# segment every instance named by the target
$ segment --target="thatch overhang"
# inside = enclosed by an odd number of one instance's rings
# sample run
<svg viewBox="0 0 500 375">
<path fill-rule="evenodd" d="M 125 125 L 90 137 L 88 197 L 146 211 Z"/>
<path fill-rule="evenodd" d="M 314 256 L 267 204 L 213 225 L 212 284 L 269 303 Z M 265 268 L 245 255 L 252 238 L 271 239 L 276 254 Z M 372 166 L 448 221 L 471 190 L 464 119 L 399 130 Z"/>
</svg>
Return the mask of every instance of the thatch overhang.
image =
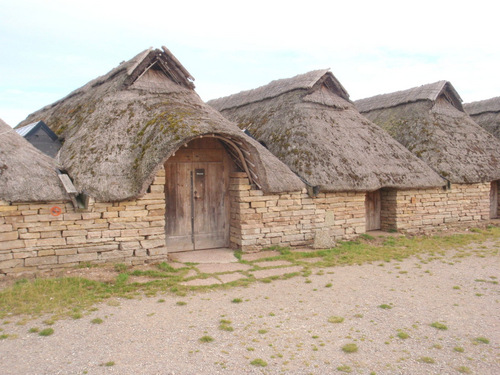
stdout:
<svg viewBox="0 0 500 375">
<path fill-rule="evenodd" d="M 466 112 L 470 115 L 475 122 L 497 138 L 500 138 L 500 97 L 496 97 L 485 100 L 479 101 L 464 104 L 464 108 Z"/>
<path fill-rule="evenodd" d="M 0 199 L 8 202 L 61 201 L 69 201 L 70 198 L 63 186 L 58 176 L 55 160 L 44 154 L 33 146 L 8 125 L 0 119 Z"/>
<path fill-rule="evenodd" d="M 440 81 L 435 83 L 393 93 L 380 95 L 356 101 L 355 104 L 359 111 L 370 120 L 385 129 L 391 136 L 424 161 L 438 173 L 453 183 L 476 183 L 492 181 L 500 179 L 500 141 L 475 123 L 462 107 L 460 97 L 449 81 Z"/>
<path fill-rule="evenodd" d="M 230 152 L 234 154 L 236 163 L 249 174 L 252 182 L 267 193 L 300 190 L 305 186 L 294 173 L 257 142 L 242 132 L 239 128 L 203 102 L 194 90 L 193 78 L 167 48 L 161 49 L 150 49 L 123 63 L 105 75 L 94 80 L 55 103 L 32 114 L 21 124 L 42 120 L 65 141 L 59 153 L 60 162 L 71 177 L 78 191 L 103 201 L 117 201 L 134 198 L 143 195 L 157 172 L 175 151 L 196 137 L 218 136 Z"/>
<path fill-rule="evenodd" d="M 350 100 L 348 93 L 329 70 L 316 70 L 296 77 L 274 81 L 265 86 L 207 102 L 230 120 L 236 122 L 241 128 L 246 129 L 258 140 L 267 146 L 269 150 L 312 186 L 316 186 L 321 191 L 372 191 L 386 187 L 402 189 L 443 186 L 446 182 L 426 165 L 393 139 L 384 131 L 359 114 Z"/>
</svg>

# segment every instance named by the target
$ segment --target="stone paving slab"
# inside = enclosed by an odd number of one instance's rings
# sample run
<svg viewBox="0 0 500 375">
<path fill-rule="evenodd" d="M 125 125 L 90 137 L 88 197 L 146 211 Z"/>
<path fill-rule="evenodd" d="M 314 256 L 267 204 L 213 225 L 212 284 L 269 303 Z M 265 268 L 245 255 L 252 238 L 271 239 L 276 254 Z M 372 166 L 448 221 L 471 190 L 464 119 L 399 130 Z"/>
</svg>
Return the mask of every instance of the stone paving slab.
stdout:
<svg viewBox="0 0 500 375">
<path fill-rule="evenodd" d="M 303 270 L 303 267 L 299 266 L 295 266 L 293 267 L 280 268 L 261 270 L 252 272 L 255 278 L 260 279 L 275 276 L 281 276 L 290 273 L 299 272 Z"/>
<path fill-rule="evenodd" d="M 235 281 L 241 279 L 248 277 L 240 273 L 232 273 L 234 274 L 229 274 L 219 275 L 218 277 L 224 284 L 227 283 Z"/>
<path fill-rule="evenodd" d="M 198 272 L 195 270 L 192 269 L 188 271 L 188 273 L 184 276 L 185 280 L 186 278 L 190 278 L 198 275 Z"/>
<path fill-rule="evenodd" d="M 168 262 L 168 265 L 175 269 L 179 269 L 185 267 L 186 267 L 186 265 L 182 263 L 174 262 Z"/>
<path fill-rule="evenodd" d="M 221 281 L 213 277 L 209 277 L 211 278 L 201 279 L 195 279 L 185 282 L 181 283 L 181 285 L 188 286 L 208 286 L 216 284 L 221 284 Z"/>
<path fill-rule="evenodd" d="M 200 264 L 209 263 L 228 263 L 237 262 L 238 260 L 234 255 L 234 250 L 230 249 L 223 248 L 219 249 L 213 249 L 190 251 L 175 253 L 169 253 L 169 260 L 184 263 L 196 263 Z"/>
<path fill-rule="evenodd" d="M 214 263 L 212 264 L 202 264 L 195 267 L 202 273 L 215 273 L 228 272 L 245 271 L 252 268 L 252 266 L 246 264 L 238 263 L 226 263 L 224 264 Z"/>
<path fill-rule="evenodd" d="M 314 263 L 318 262 L 323 261 L 323 258 L 319 257 L 315 257 L 317 258 L 304 258 L 300 259 L 300 261 L 310 263 Z"/>
<path fill-rule="evenodd" d="M 277 256 L 281 254 L 277 251 L 260 251 L 262 252 L 251 253 L 242 255 L 242 259 L 247 261 L 251 261 L 269 257 Z"/>
<path fill-rule="evenodd" d="M 284 260 L 277 260 L 275 261 L 267 261 L 255 263 L 253 264 L 261 267 L 274 267 L 279 266 L 292 265 L 292 263 L 288 261 Z"/>
</svg>

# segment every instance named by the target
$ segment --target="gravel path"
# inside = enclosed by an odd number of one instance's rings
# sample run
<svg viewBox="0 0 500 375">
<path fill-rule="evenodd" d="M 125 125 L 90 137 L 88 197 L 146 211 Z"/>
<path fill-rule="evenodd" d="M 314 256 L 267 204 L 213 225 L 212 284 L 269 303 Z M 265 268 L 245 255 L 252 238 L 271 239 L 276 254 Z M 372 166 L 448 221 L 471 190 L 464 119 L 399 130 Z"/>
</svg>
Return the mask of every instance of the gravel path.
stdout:
<svg viewBox="0 0 500 375">
<path fill-rule="evenodd" d="M 136 300 L 115 300 L 99 305 L 97 310 L 77 320 L 59 320 L 52 326 L 55 334 L 45 337 L 27 331 L 33 327 L 46 328 L 41 319 L 29 322 L 23 326 L 12 323 L 2 325 L 0 334 L 11 335 L 0 341 L 1 374 L 293 374 L 461 374 L 500 374 L 500 287 L 496 281 L 500 274 L 500 262 L 498 256 L 456 258 L 450 253 L 443 258 L 428 262 L 412 258 L 399 262 L 317 269 L 308 277 L 298 277 L 266 283 L 258 282 L 250 286 L 192 294 L 183 297 L 166 295 Z M 351 342 L 359 347 L 356 353 L 345 353 L 341 348 Z M 430 326 L 435 321 L 447 326 L 448 330 L 440 330 Z M 258 358 L 268 364 L 264 368 L 250 363 Z M 327 320 L 333 316 L 345 318 L 341 323 L 331 323 Z M 211 336 L 215 341 L 205 343 L 198 341 L 202 336 Z M 479 337 L 487 338 L 490 343 L 479 343 L 474 340 Z M 93 318 L 102 318 L 103 324 L 90 323 Z M 409 335 L 406 339 L 397 337 L 400 331 Z M 225 329 L 220 328 L 220 320 L 226 320 Z"/>
</svg>

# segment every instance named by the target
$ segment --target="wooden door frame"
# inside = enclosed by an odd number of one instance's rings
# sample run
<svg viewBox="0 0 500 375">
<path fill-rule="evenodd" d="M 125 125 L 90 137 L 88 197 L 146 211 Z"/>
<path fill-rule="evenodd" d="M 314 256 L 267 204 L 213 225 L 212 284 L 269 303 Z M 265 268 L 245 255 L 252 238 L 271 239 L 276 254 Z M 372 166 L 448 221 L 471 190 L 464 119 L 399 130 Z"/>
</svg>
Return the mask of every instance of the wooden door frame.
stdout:
<svg viewBox="0 0 500 375">
<path fill-rule="evenodd" d="M 220 150 L 221 157 L 219 171 L 222 171 L 222 185 L 217 185 L 212 192 L 216 191 L 221 192 L 221 187 L 223 187 L 222 198 L 214 198 L 222 205 L 211 206 L 209 202 L 204 203 L 209 205 L 205 207 L 219 207 L 212 212 L 219 213 L 216 219 L 210 222 L 222 223 L 222 226 L 216 225 L 215 231 L 211 231 L 211 225 L 201 224 L 206 230 L 199 232 L 200 238 L 204 238 L 200 249 L 229 247 L 230 243 L 230 227 L 231 219 L 230 210 L 231 200 L 229 196 L 229 177 L 232 171 L 236 168 L 233 160 L 230 154 L 225 147 L 223 138 L 217 136 L 211 137 L 204 137 L 194 138 L 187 142 L 165 161 L 164 165 L 170 164 L 167 179 L 170 178 L 165 185 L 165 202 L 166 206 L 165 215 L 165 231 L 167 247 L 169 247 L 169 252 L 174 252 L 200 250 L 197 246 L 197 239 L 195 238 L 197 231 L 195 213 L 196 198 L 194 195 L 195 164 L 218 163 L 217 158 L 212 161 L 203 160 L 204 156 L 200 156 L 201 160 L 196 158 L 196 153 L 203 155 L 202 150 Z M 189 199 L 186 195 L 182 199 L 185 203 L 174 203 L 175 207 L 179 206 L 185 208 L 180 210 L 184 213 L 181 227 L 186 229 L 176 233 L 171 231 L 173 227 L 175 231 L 176 224 L 171 224 L 178 221 L 177 216 L 178 209 L 176 207 L 176 214 L 169 210 L 169 202 L 177 201 L 175 197 L 180 197 L 176 191 L 179 182 L 175 179 L 176 171 L 172 171 L 172 168 L 178 169 L 181 164 L 190 165 L 186 168 L 190 170 L 189 183 L 183 176 L 182 181 L 187 182 L 190 187 L 186 185 L 184 189 L 189 188 Z M 179 153 L 179 149 L 186 149 L 193 153 L 188 159 L 183 159 L 190 154 L 183 155 Z M 205 247 L 210 245 L 210 238 L 213 238 L 214 247 Z M 177 161 L 172 159 L 177 155 L 181 159 Z M 178 234 L 178 241 L 176 250 L 175 238 Z M 189 245 L 187 240 L 188 237 L 192 237 Z M 175 195 L 168 196 L 169 190 Z M 214 167 L 206 167 L 205 172 Z M 188 213 L 190 216 L 189 220 L 185 220 Z M 174 240 L 169 243 L 170 237 Z M 189 221 L 191 228 L 187 227 Z M 208 212 L 205 208 L 202 212 Z M 212 234 L 219 233 L 219 235 L 210 235 Z M 174 182 L 171 186 L 167 184 Z M 216 229 L 223 228 L 222 231 Z M 201 138 L 207 138 L 202 141 Z M 218 219 L 223 217 L 222 221 Z M 223 246 L 220 242 L 224 242 Z"/>
</svg>

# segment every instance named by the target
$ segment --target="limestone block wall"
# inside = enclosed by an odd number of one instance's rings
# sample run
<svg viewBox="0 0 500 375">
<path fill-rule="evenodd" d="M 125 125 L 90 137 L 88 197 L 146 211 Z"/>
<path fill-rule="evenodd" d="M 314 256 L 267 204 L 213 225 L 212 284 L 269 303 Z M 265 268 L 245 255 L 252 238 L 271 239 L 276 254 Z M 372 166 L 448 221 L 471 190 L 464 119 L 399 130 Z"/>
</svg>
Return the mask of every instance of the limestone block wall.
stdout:
<svg viewBox="0 0 500 375">
<path fill-rule="evenodd" d="M 391 229 L 409 232 L 430 231 L 440 228 L 447 228 L 461 226 L 472 226 L 483 220 L 489 220 L 490 204 L 490 183 L 479 183 L 477 184 L 455 184 L 446 190 L 440 188 L 402 191 L 391 189 L 382 189 L 381 196 L 382 206 L 381 217 L 382 231 Z"/>
<path fill-rule="evenodd" d="M 289 192 L 277 194 L 266 195 L 260 190 L 252 190 L 245 173 L 236 172 L 231 175 L 230 189 L 231 201 L 231 220 L 230 237 L 232 246 L 247 251 L 255 251 L 272 245 L 289 246 L 313 246 L 319 248 L 327 248 L 333 246 L 335 240 L 351 238 L 365 232 L 365 193 L 346 192 L 340 193 L 322 193 L 312 199 L 305 191 Z"/>
<path fill-rule="evenodd" d="M 143 197 L 133 200 L 114 203 L 97 202 L 91 199 L 86 210 L 75 210 L 70 202 L 23 203 L 11 203 L 0 201 L 0 274 L 31 272 L 74 266 L 84 262 L 100 263 L 109 262 L 121 262 L 129 264 L 140 264 L 150 260 L 165 258 L 167 251 L 165 244 L 165 198 L 164 193 L 165 173 L 163 168 L 155 178 L 147 193 Z"/>
</svg>

